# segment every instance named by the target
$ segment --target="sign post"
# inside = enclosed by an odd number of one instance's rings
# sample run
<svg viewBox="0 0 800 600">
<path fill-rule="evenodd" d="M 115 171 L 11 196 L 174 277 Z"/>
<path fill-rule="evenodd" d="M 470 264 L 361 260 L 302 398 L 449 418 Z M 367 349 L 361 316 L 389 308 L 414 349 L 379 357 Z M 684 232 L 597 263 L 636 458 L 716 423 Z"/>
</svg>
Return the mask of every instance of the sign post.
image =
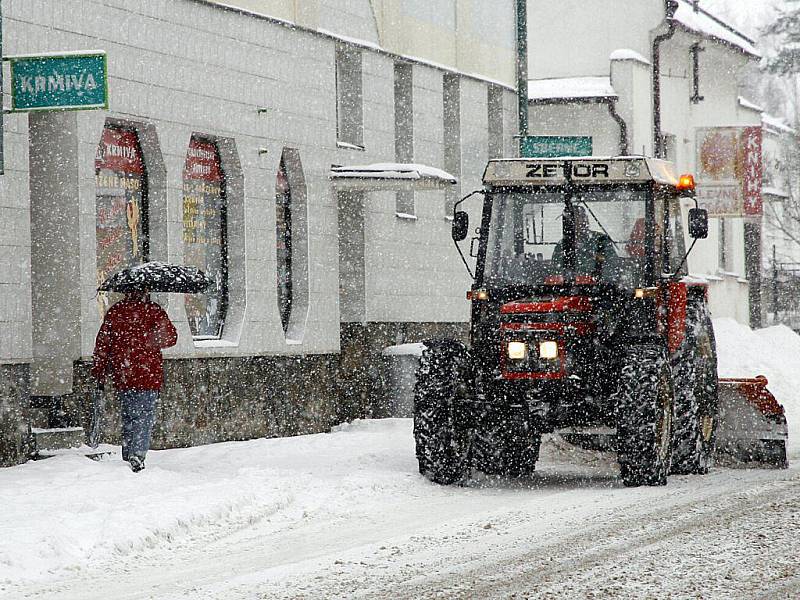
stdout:
<svg viewBox="0 0 800 600">
<path fill-rule="evenodd" d="M 592 155 L 592 138 L 589 136 L 527 136 L 521 139 L 521 156 L 527 158 L 552 158 L 564 156 L 579 156 L 583 157 Z"/>
<path fill-rule="evenodd" d="M 13 56 L 3 58 L 10 63 L 11 93 L 11 112 L 98 109 L 108 109 L 107 57 L 104 51 L 79 51 L 53 54 Z"/>
</svg>

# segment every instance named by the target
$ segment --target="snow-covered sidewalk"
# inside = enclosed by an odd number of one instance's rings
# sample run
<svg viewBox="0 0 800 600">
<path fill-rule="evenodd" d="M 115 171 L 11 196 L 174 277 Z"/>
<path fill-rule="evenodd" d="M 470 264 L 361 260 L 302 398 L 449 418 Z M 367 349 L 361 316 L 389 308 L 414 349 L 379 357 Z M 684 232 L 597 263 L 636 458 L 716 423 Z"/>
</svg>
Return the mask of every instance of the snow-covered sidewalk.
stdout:
<svg viewBox="0 0 800 600">
<path fill-rule="evenodd" d="M 417 474 L 410 420 L 390 419 L 379 421 L 361 421 L 339 427 L 329 434 L 217 444 L 209 446 L 150 452 L 146 471 L 135 476 L 118 457 L 94 462 L 78 456 L 63 456 L 0 470 L 0 597 L 18 598 L 26 589 L 64 580 L 91 581 L 93 571 L 124 563 L 131 557 L 179 555 L 184 551 L 256 539 L 285 546 L 269 549 L 276 564 L 295 565 L 342 543 L 342 536 L 353 535 L 347 548 L 410 535 L 457 519 L 544 503 L 551 494 L 564 495 L 556 504 L 582 506 L 609 511 L 623 501 L 646 500 L 661 491 L 621 489 L 613 456 L 568 450 L 552 439 L 543 451 L 541 478 L 532 490 L 506 486 L 480 485 L 473 488 L 449 488 L 432 485 Z M 721 376 L 768 376 L 771 390 L 786 407 L 790 426 L 790 460 L 798 461 L 800 430 L 800 337 L 782 327 L 753 332 L 730 320 L 715 321 Z M 676 490 L 694 485 L 698 478 L 676 478 Z M 714 474 L 717 480 L 729 479 L 723 474 Z M 738 470 L 733 478 L 746 476 Z M 459 524 L 451 532 L 457 537 Z"/>
</svg>

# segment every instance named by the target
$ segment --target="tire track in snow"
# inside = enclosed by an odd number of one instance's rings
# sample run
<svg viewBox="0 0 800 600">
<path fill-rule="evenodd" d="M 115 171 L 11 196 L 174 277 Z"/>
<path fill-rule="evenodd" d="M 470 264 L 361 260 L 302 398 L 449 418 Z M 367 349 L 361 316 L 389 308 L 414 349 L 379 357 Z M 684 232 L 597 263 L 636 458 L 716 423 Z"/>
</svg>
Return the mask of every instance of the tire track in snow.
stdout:
<svg viewBox="0 0 800 600">
<path fill-rule="evenodd" d="M 603 567 L 632 560 L 634 571 L 626 574 L 631 583 L 621 597 L 658 597 L 663 586 L 659 580 L 640 581 L 642 575 L 634 569 L 645 561 L 647 552 L 665 544 L 659 551 L 670 557 L 671 543 L 696 531 L 708 534 L 689 562 L 713 562 L 715 542 L 726 537 L 715 528 L 730 522 L 753 522 L 759 505 L 777 495 L 792 500 L 800 485 L 797 472 L 777 481 L 768 478 L 776 472 L 752 472 L 749 477 L 730 479 L 735 472 L 726 471 L 707 478 L 682 478 L 682 486 L 668 493 L 669 488 L 621 491 L 629 494 L 630 504 L 592 514 L 570 519 L 570 505 L 549 513 L 545 523 L 539 516 L 517 511 L 507 512 L 503 521 L 492 515 L 493 524 L 488 530 L 478 521 L 463 523 L 458 527 L 422 533 L 379 551 L 346 554 L 320 569 L 291 580 L 282 578 L 253 586 L 263 598 L 330 598 L 353 597 L 434 598 L 532 597 L 608 597 L 616 594 L 613 584 L 603 594 L 580 596 L 588 590 L 598 589 L 594 581 L 604 581 Z M 244 587 L 234 587 L 206 597 L 245 597 Z M 786 546 L 792 548 L 793 524 L 784 523 L 783 533 L 789 535 Z M 795 502 L 776 507 L 785 513 L 798 509 Z M 747 565 L 754 554 L 745 551 Z M 574 584 L 568 590 L 563 582 L 572 580 Z M 613 583 L 615 575 L 612 571 L 607 580 Z M 649 570 L 658 573 L 658 563 Z M 725 592 L 717 597 L 730 597 Z M 791 549 L 788 556 L 795 561 Z"/>
</svg>

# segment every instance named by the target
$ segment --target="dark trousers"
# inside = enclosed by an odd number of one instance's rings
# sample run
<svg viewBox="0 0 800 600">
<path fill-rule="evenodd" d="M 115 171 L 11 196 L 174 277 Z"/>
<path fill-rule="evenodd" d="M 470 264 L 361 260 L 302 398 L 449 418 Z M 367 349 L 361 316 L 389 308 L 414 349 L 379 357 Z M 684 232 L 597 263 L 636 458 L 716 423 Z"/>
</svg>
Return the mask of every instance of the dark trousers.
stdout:
<svg viewBox="0 0 800 600">
<path fill-rule="evenodd" d="M 124 390 L 118 392 L 118 397 L 121 403 L 122 421 L 122 454 L 123 460 L 128 460 L 132 455 L 144 459 L 150 446 L 152 430 L 155 420 L 155 405 L 159 395 L 158 391 L 148 390 Z"/>
</svg>

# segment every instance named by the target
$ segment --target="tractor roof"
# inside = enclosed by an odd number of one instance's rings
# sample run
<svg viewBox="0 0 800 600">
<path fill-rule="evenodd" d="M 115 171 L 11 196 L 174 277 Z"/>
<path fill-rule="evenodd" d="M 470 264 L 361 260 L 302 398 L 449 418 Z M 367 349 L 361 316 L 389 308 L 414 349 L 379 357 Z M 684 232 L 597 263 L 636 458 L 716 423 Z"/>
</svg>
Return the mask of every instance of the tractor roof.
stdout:
<svg viewBox="0 0 800 600">
<path fill-rule="evenodd" d="M 483 178 L 484 184 L 488 186 L 521 186 L 558 185 L 566 182 L 565 173 L 570 173 L 572 181 L 577 184 L 630 183 L 655 182 L 661 184 L 675 186 L 679 180 L 673 164 L 667 161 L 640 156 L 622 157 L 575 157 L 500 159 L 490 160 L 486 168 Z"/>
</svg>

